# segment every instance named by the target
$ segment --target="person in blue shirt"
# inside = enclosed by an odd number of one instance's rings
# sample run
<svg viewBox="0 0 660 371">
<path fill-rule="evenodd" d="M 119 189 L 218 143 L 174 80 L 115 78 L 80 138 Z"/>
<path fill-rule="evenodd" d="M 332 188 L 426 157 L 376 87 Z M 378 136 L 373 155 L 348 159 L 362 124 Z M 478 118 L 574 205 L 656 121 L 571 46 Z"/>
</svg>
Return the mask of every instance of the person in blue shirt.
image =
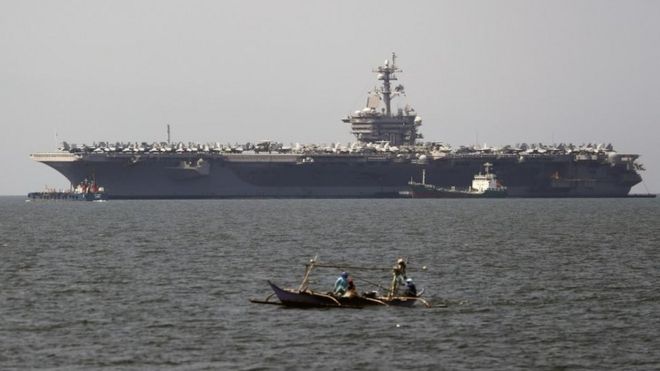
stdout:
<svg viewBox="0 0 660 371">
<path fill-rule="evenodd" d="M 348 287 L 348 273 L 346 272 L 342 272 L 340 276 L 341 277 L 338 277 L 335 283 L 334 290 L 334 294 L 338 295 L 342 295 L 347 291 Z"/>
<path fill-rule="evenodd" d="M 411 297 L 415 297 L 417 296 L 417 292 L 416 287 L 412 279 L 413 278 L 407 278 L 406 281 L 404 293 L 404 296 Z"/>
</svg>

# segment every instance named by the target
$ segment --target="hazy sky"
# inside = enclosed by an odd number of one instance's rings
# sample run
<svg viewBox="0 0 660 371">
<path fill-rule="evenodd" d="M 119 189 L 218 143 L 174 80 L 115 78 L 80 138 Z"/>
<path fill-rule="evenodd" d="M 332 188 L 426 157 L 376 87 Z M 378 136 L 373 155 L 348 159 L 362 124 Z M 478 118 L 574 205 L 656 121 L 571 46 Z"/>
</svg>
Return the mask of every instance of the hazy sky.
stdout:
<svg viewBox="0 0 660 371">
<path fill-rule="evenodd" d="M 29 153 L 56 149 L 56 139 L 77 143 L 100 141 L 165 141 L 167 124 L 171 124 L 173 140 L 229 143 L 270 139 L 288 143 L 352 142 L 349 126 L 339 119 L 364 106 L 367 91 L 376 84 L 371 69 L 397 51 L 409 102 L 425 120 L 421 130 L 427 140 L 442 141 L 456 146 L 478 142 L 493 145 L 539 142 L 612 143 L 618 151 L 639 153 L 646 168 L 643 182 L 634 192 L 660 191 L 660 1 L 530 1 L 161 1 L 0 1 L 0 120 L 1 130 L 0 194 L 23 194 L 50 186 L 67 187 L 66 179 L 50 168 L 28 158 Z"/>
</svg>

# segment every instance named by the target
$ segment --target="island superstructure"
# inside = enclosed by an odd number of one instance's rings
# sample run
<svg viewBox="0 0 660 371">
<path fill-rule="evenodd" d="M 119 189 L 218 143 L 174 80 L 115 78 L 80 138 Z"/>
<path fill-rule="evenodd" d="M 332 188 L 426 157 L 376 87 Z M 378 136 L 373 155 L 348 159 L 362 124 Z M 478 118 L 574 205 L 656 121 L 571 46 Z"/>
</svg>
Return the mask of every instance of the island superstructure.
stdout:
<svg viewBox="0 0 660 371">
<path fill-rule="evenodd" d="M 406 104 L 404 108 L 399 108 L 397 114 L 392 114 L 391 105 L 392 98 L 404 94 L 404 85 L 397 85 L 392 93 L 391 82 L 398 80 L 395 73 L 403 71 L 396 66 L 396 56 L 393 52 L 391 64 L 387 59 L 383 66 L 378 67 L 372 71 L 378 74 L 378 80 L 383 82 L 382 87 L 377 87 L 369 94 L 366 106 L 363 110 L 357 111 L 341 121 L 351 124 L 351 128 L 359 143 L 387 143 L 393 146 L 415 146 L 417 139 L 422 137 L 417 133 L 417 127 L 421 126 L 421 117 L 417 116 L 413 108 Z"/>
<path fill-rule="evenodd" d="M 32 158 L 59 171 L 74 185 L 91 178 L 104 185 L 107 197 L 119 199 L 184 198 L 343 198 L 397 197 L 408 188 L 408 180 L 425 170 L 428 182 L 440 187 L 469 186 L 475 175 L 487 161 L 497 168 L 498 179 L 507 187 L 509 197 L 625 197 L 634 185 L 641 181 L 639 155 L 618 153 L 611 145 L 597 144 L 523 144 L 494 147 L 463 146 L 455 148 L 441 142 L 423 142 L 419 129 L 423 121 L 409 104 L 392 110 L 393 101 L 405 93 L 402 85 L 392 86 L 401 71 L 394 55 L 374 70 L 382 84 L 370 92 L 365 107 L 341 120 L 349 124 L 357 141 L 349 144 L 307 145 L 287 145 L 270 141 L 240 144 L 164 142 L 143 143 L 127 142 L 99 142 L 92 145 L 76 145 L 65 143 L 55 152 L 30 154 Z"/>
</svg>

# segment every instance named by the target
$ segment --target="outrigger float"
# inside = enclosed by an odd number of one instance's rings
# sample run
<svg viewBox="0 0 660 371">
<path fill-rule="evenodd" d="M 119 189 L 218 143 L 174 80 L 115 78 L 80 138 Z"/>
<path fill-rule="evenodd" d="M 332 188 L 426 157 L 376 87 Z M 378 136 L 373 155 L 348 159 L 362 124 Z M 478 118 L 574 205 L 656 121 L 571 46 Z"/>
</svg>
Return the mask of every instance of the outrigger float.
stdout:
<svg viewBox="0 0 660 371">
<path fill-rule="evenodd" d="M 389 271 L 393 268 L 369 267 L 361 267 L 333 264 L 321 264 L 314 257 L 306 266 L 304 277 L 299 287 L 294 289 L 281 288 L 269 280 L 267 281 L 274 292 L 263 300 L 250 299 L 251 303 L 279 305 L 300 308 L 361 308 L 369 306 L 384 306 L 411 307 L 419 302 L 428 308 L 432 305 L 422 297 L 423 289 L 415 296 L 403 296 L 397 294 L 394 280 L 389 289 L 368 280 L 351 275 L 354 279 L 359 280 L 371 285 L 388 290 L 387 295 L 379 295 L 377 291 L 351 295 L 338 295 L 315 291 L 309 288 L 309 279 L 312 272 L 315 268 L 332 268 L 351 271 L 370 270 L 378 270 Z M 275 295 L 279 301 L 271 300 Z"/>
</svg>

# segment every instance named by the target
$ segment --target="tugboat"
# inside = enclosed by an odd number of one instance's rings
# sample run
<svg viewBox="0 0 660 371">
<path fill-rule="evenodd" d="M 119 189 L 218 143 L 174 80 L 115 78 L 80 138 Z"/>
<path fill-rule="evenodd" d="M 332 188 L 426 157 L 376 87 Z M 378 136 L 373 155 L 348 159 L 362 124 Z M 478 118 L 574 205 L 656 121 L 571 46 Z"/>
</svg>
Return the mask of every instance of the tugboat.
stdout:
<svg viewBox="0 0 660 371">
<path fill-rule="evenodd" d="M 56 200 L 79 201 L 103 201 L 107 200 L 107 195 L 104 191 L 104 188 L 98 186 L 95 180 L 89 181 L 86 179 L 70 191 L 57 191 L 53 189 L 48 189 L 43 192 L 32 192 L 27 195 L 29 200 Z"/>
<path fill-rule="evenodd" d="M 494 173 L 490 172 L 491 163 L 484 163 L 484 174 L 480 173 L 475 175 L 471 186 L 466 189 L 460 189 L 454 186 L 447 188 L 439 187 L 430 184 L 426 184 L 425 178 L 426 178 L 425 170 L 422 171 L 422 183 L 415 182 L 411 179 L 409 183 L 410 191 L 408 195 L 413 198 L 502 198 L 507 197 L 507 188 L 501 185 Z"/>
</svg>

